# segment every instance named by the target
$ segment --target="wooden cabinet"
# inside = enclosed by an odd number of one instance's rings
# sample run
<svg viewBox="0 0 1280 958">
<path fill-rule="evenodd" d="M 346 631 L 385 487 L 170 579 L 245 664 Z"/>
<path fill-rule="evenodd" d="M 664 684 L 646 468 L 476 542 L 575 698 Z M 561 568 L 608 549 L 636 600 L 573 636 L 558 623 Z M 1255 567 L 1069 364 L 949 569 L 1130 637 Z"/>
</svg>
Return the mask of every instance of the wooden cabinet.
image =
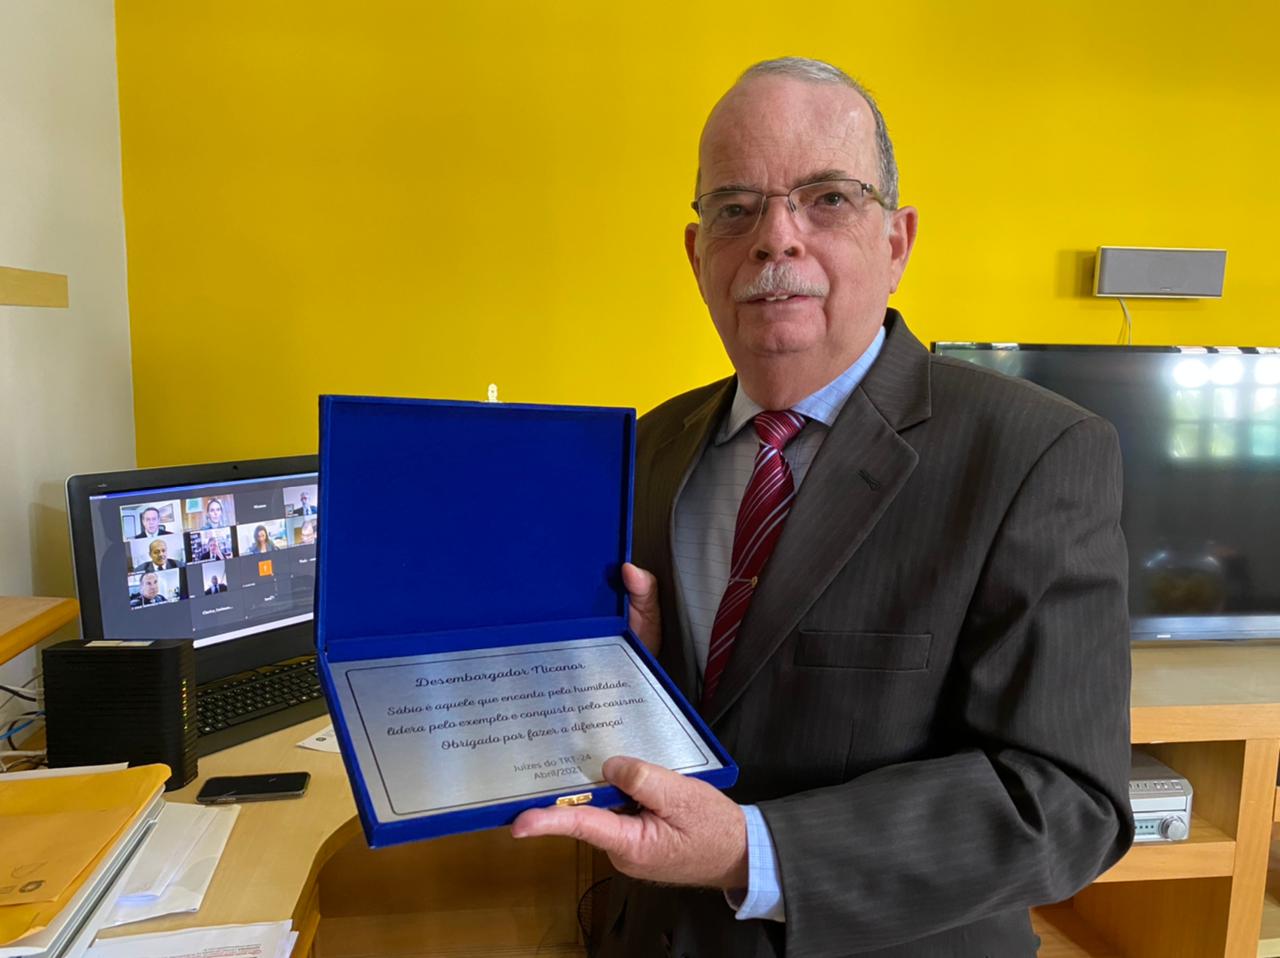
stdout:
<svg viewBox="0 0 1280 958">
<path fill-rule="evenodd" d="M 1266 891 L 1263 905 L 1262 926 L 1258 954 L 1259 958 L 1280 958 L 1280 787 L 1277 787 L 1273 817 L 1272 838 Z"/>
<path fill-rule="evenodd" d="M 1280 760 L 1280 643 L 1144 645 L 1134 648 L 1132 740 L 1190 780 L 1194 789 L 1192 834 L 1185 843 L 1136 845 L 1117 865 L 1068 903 L 1035 910 L 1034 919 L 1043 940 L 1042 958 L 1250 958 L 1280 954 L 1280 885 L 1273 872 L 1273 895 L 1266 907 L 1268 931 L 1262 931 L 1271 838 L 1277 812 L 1277 765 Z"/>
<path fill-rule="evenodd" d="M 201 912 L 109 930 L 107 936 L 201 925 L 278 919 L 291 914 L 302 936 L 294 955 L 321 958 L 421 958 L 426 955 L 474 958 L 582 958 L 578 902 L 600 869 L 586 848 L 558 838 L 515 842 L 504 829 L 372 852 L 363 845 L 339 756 L 298 749 L 296 743 L 328 722 L 318 719 L 201 759 L 201 776 L 300 768 L 312 772 L 311 788 L 304 800 L 245 805 Z M 1276 778 L 1280 749 L 1280 647 L 1279 643 L 1134 648 L 1132 737 L 1191 780 L 1195 790 L 1193 832 L 1187 842 L 1138 846 L 1072 901 L 1035 911 L 1034 919 L 1043 940 L 1040 958 L 1280 958 L 1280 843 L 1272 845 L 1273 828 L 1279 834 Z M 190 801 L 200 781 L 169 797 Z M 1269 850 L 1272 856 L 1270 893 L 1266 892 Z"/>
<path fill-rule="evenodd" d="M 1136 647 L 1133 655 L 1132 740 L 1187 777 L 1194 787 L 1193 826 L 1187 842 L 1140 845 L 1070 902 L 1036 910 L 1032 917 L 1043 940 L 1040 958 L 1280 958 L 1280 840 L 1274 846 L 1270 894 L 1264 899 L 1273 826 L 1280 836 L 1277 777 L 1280 754 L 1280 644 L 1207 644 Z M 534 956 L 582 956 L 574 920 L 578 897 L 601 868 L 573 846 L 552 840 L 521 848 L 502 830 L 371 853 L 356 838 L 320 875 L 320 928 L 316 958 L 351 958 L 358 955 Z M 480 879 L 468 870 L 503 862 L 482 902 L 471 898 Z M 387 888 L 413 889 L 404 902 L 388 894 Z"/>
</svg>

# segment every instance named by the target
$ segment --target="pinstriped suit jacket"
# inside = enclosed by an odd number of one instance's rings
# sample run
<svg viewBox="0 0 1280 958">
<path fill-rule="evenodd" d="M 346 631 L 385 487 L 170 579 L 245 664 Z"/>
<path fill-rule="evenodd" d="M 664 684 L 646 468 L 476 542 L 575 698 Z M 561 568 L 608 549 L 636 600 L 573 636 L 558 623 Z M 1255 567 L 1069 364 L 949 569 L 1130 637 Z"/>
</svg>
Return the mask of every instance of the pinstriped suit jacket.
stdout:
<svg viewBox="0 0 1280 958">
<path fill-rule="evenodd" d="M 663 888 L 623 879 L 613 882 L 601 954 L 700 958 L 870 955 L 879 958 L 1019 958 L 1036 953 L 1027 907 L 1068 897 L 1119 858 L 1133 838 L 1127 799 L 1130 665 L 1126 597 L 1127 559 L 1119 525 L 1121 484 L 1119 447 L 1111 425 L 1048 391 L 929 353 L 890 309 L 884 351 L 838 417 L 810 469 L 749 611 L 709 712 L 712 727 L 742 768 L 733 799 L 760 805 L 778 849 L 784 888 L 787 923 L 737 921 L 718 892 Z M 681 626 L 670 546 L 674 501 L 732 398 L 731 379 L 676 397 L 639 423 L 634 561 L 658 575 L 664 623 L 662 663 L 692 701 L 697 679 L 691 644 Z"/>
</svg>

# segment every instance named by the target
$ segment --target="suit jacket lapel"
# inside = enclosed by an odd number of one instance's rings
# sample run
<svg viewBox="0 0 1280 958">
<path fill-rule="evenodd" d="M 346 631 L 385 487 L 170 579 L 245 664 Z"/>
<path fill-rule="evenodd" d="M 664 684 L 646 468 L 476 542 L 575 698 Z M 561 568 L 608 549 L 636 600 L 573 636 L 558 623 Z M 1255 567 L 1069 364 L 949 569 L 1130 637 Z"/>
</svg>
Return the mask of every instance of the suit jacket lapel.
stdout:
<svg viewBox="0 0 1280 958">
<path fill-rule="evenodd" d="M 695 702 L 698 678 L 692 643 L 676 601 L 677 579 L 672 549 L 676 500 L 733 397 L 736 380 L 730 377 L 684 420 L 680 429 L 655 449 L 651 469 L 650 506 L 642 510 L 652 524 L 646 531 L 650 541 L 660 544 L 654 553 L 660 565 L 652 570 L 660 582 L 660 598 L 663 620 L 663 643 L 659 658 L 665 670 L 689 700 Z"/>
<path fill-rule="evenodd" d="M 928 354 L 891 309 L 886 321 L 887 335 L 881 354 L 861 385 L 851 394 L 808 471 L 773 554 L 765 568 L 706 717 L 712 723 L 725 713 L 863 542 L 912 473 L 919 456 L 898 432 L 929 417 Z"/>
</svg>

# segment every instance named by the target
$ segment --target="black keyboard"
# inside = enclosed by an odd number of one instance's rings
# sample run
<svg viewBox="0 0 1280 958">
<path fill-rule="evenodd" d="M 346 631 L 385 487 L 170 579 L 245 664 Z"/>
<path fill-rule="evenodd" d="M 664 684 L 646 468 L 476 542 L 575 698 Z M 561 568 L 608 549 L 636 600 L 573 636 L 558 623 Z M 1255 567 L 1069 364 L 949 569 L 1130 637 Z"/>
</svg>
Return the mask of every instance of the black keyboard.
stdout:
<svg viewBox="0 0 1280 958">
<path fill-rule="evenodd" d="M 198 754 L 204 755 L 325 713 L 325 704 L 315 667 L 315 656 L 304 656 L 238 674 L 201 685 L 197 697 Z"/>
</svg>

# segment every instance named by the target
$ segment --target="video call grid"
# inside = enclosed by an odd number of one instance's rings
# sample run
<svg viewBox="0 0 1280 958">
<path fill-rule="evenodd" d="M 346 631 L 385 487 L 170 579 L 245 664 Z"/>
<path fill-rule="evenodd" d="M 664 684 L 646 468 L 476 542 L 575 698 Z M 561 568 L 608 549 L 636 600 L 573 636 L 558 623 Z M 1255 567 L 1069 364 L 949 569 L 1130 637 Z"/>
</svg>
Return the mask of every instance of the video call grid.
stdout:
<svg viewBox="0 0 1280 958">
<path fill-rule="evenodd" d="M 204 595 L 210 596 L 226 592 L 231 587 L 226 573 L 228 561 L 242 574 L 264 578 L 275 575 L 274 561 L 264 556 L 302 546 L 313 546 L 318 542 L 319 524 L 316 483 L 283 487 L 283 515 L 264 516 L 258 513 L 249 522 L 236 522 L 237 493 L 229 492 L 187 497 L 165 497 L 119 507 L 121 535 L 128 547 L 126 577 L 130 608 L 136 610 Z"/>
</svg>

